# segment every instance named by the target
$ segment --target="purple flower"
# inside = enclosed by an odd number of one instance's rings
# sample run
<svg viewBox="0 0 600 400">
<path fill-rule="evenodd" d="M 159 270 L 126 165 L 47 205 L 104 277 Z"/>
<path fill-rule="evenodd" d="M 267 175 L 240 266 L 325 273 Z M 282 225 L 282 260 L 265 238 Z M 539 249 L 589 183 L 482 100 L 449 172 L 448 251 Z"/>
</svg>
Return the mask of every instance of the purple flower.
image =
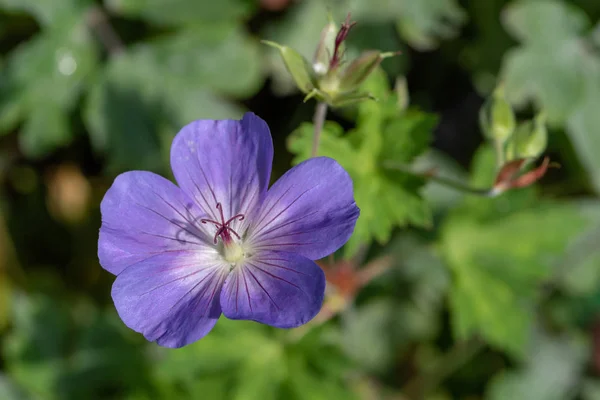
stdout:
<svg viewBox="0 0 600 400">
<path fill-rule="evenodd" d="M 112 296 L 119 315 L 127 326 L 165 347 L 182 347 L 203 337 L 212 329 L 221 314 L 231 319 L 251 320 L 281 328 L 297 327 L 311 320 L 321 308 L 325 286 L 324 273 L 314 262 L 340 248 L 352 234 L 359 212 L 353 198 L 352 180 L 334 159 L 322 157 L 310 159 L 291 169 L 268 190 L 273 154 L 272 140 L 267 124 L 253 113 L 247 113 L 242 120 L 198 120 L 184 127 L 174 139 L 171 150 L 171 165 L 178 186 L 156 174 L 142 171 L 127 172 L 117 177 L 101 203 L 102 220 L 98 254 L 102 267 L 117 276 L 112 289 Z"/>
</svg>

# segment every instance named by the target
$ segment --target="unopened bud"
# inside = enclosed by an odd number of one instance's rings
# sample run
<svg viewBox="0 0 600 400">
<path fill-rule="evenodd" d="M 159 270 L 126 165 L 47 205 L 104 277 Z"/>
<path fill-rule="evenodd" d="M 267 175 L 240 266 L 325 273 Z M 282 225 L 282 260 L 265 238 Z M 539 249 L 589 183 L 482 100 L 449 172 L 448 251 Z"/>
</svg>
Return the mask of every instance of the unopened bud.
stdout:
<svg viewBox="0 0 600 400">
<path fill-rule="evenodd" d="M 551 163 L 549 158 L 547 156 L 539 166 L 527 172 L 523 172 L 524 168 L 526 168 L 530 159 L 521 158 L 509 162 L 502 167 L 498 174 L 493 188 L 496 193 L 502 193 L 511 189 L 521 188 L 529 186 L 541 179 L 546 173 L 549 167 L 556 167 L 559 165 Z"/>
<path fill-rule="evenodd" d="M 374 97 L 368 93 L 363 93 L 358 90 L 361 85 L 378 66 L 383 59 L 399 54 L 395 52 L 382 53 L 376 50 L 366 51 L 357 59 L 348 64 L 344 59 L 345 52 L 344 43 L 352 28 L 357 23 L 351 21 L 349 14 L 338 30 L 330 17 L 330 21 L 324 28 L 311 65 L 296 51 L 289 47 L 270 41 L 263 41 L 263 43 L 278 49 L 287 69 L 299 89 L 306 94 L 304 101 L 314 98 L 328 104 L 333 107 L 348 106 Z"/>
<path fill-rule="evenodd" d="M 528 121 L 519 125 L 509 142 L 507 150 L 512 158 L 537 158 L 546 150 L 547 144 L 547 130 L 545 124 L 545 114 L 540 114 L 532 121 Z"/>
<path fill-rule="evenodd" d="M 283 46 L 271 41 L 267 41 L 263 40 L 262 42 L 279 50 L 281 56 L 288 71 L 299 89 L 304 93 L 310 93 L 315 87 L 313 79 L 312 66 L 304 59 L 305 58 L 293 49 L 287 46 Z"/>
<path fill-rule="evenodd" d="M 488 100 L 484 104 L 480 111 L 480 122 L 481 128 L 485 136 L 490 140 L 502 143 L 506 142 L 512 134 L 516 125 L 514 113 L 510 105 L 505 97 L 503 88 L 499 86 Z"/>
<path fill-rule="evenodd" d="M 339 91 L 342 93 L 350 92 L 356 90 L 362 84 L 381 62 L 385 58 L 390 57 L 398 53 L 382 53 L 375 50 L 371 50 L 365 52 L 351 63 L 341 74 L 339 80 Z"/>
<path fill-rule="evenodd" d="M 318 75 L 325 75 L 329 68 L 330 58 L 334 51 L 335 47 L 335 42 L 338 31 L 338 28 L 332 19 L 331 15 L 329 15 L 329 22 L 323 29 L 321 33 L 321 37 L 313 59 L 313 70 Z M 341 49 L 342 53 L 343 49 Z"/>
</svg>

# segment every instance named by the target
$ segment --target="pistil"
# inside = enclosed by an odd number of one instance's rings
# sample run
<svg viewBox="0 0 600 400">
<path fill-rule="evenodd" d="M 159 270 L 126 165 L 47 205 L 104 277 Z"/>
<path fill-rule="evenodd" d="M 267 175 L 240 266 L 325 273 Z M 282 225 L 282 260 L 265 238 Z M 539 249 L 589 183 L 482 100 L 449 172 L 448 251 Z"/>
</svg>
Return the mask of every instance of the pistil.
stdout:
<svg viewBox="0 0 600 400">
<path fill-rule="evenodd" d="M 217 229 L 213 240 L 214 244 L 218 244 L 218 238 L 220 237 L 226 247 L 231 245 L 233 241 L 232 234 L 238 239 L 240 239 L 239 234 L 232 229 L 229 225 L 233 222 L 237 220 L 241 221 L 245 218 L 244 214 L 237 214 L 230 218 L 226 222 L 225 220 L 221 203 L 217 203 L 215 207 L 219 210 L 221 222 L 209 219 L 201 219 L 201 223 L 205 224 L 210 223 L 214 224 Z"/>
</svg>

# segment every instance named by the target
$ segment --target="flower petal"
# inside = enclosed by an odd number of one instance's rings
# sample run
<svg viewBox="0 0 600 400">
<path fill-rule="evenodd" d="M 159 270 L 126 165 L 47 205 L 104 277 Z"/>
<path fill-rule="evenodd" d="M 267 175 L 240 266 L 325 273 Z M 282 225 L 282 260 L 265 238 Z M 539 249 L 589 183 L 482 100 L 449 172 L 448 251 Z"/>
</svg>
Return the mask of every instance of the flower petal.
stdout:
<svg viewBox="0 0 600 400">
<path fill-rule="evenodd" d="M 269 128 L 264 121 L 252 113 L 246 113 L 242 120 L 199 120 L 186 125 L 174 139 L 171 149 L 171 164 L 175 178 L 180 186 L 213 220 L 221 221 L 215 204 L 221 203 L 226 220 L 239 213 L 247 214 L 264 200 L 270 177 L 273 154 L 273 147 Z M 230 225 L 235 231 L 240 231 L 244 222 L 235 221 Z"/>
<path fill-rule="evenodd" d="M 134 171 L 119 175 L 101 202 L 102 224 L 100 230 L 98 254 L 101 266 L 112 273 L 118 274 L 130 265 L 162 252 L 185 249 L 201 250 L 216 254 L 216 250 L 212 246 L 212 238 L 206 232 L 206 226 L 199 223 L 199 217 L 205 215 L 184 192 L 168 180 L 150 172 Z"/>
<path fill-rule="evenodd" d="M 213 328 L 221 313 L 219 299 L 221 288 L 230 268 L 216 260 L 208 258 L 200 253 L 184 251 L 174 251 L 155 256 L 128 267 L 116 279 L 112 288 L 112 297 L 120 317 L 129 328 L 141 333 L 150 341 L 155 341 L 161 346 L 178 348 L 198 340 L 204 336 Z"/>
<path fill-rule="evenodd" d="M 276 182 L 269 190 L 260 211 L 248 231 L 249 247 L 258 250 L 264 249 L 288 251 L 297 253 L 312 260 L 320 259 L 339 249 L 350 237 L 353 232 L 360 211 L 354 202 L 352 181 L 348 174 L 335 160 L 325 157 L 318 157 L 306 161 L 291 169 Z"/>
<path fill-rule="evenodd" d="M 325 286 L 325 277 L 323 271 L 313 261 L 293 253 L 268 251 L 256 254 L 251 260 L 234 268 L 229 275 L 222 290 L 220 302 L 225 316 L 231 319 L 243 319 L 252 320 L 281 328 L 291 328 L 299 326 L 311 320 L 319 311 L 323 302 Z"/>
</svg>

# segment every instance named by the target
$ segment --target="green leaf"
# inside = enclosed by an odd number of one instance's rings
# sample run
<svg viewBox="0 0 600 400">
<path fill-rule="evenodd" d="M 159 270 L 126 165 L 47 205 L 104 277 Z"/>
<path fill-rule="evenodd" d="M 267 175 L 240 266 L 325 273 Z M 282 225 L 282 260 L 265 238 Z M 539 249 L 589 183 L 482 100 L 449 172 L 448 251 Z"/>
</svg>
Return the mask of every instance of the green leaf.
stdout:
<svg viewBox="0 0 600 400">
<path fill-rule="evenodd" d="M 357 20 L 375 21 L 380 22 L 396 21 L 398 31 L 404 40 L 417 49 L 426 50 L 437 47 L 440 40 L 448 39 L 454 37 L 466 19 L 465 13 L 455 0 L 392 1 L 388 0 L 355 0 L 350 2 L 352 14 Z"/>
<path fill-rule="evenodd" d="M 255 348 L 268 347 L 273 344 L 272 338 L 268 337 L 266 328 L 251 322 L 232 321 L 222 318 L 212 332 L 202 340 L 187 346 L 185 350 L 177 351 L 171 351 L 161 348 L 157 348 L 162 356 L 161 362 L 155 365 L 155 373 L 161 380 L 170 382 L 185 381 L 190 381 L 206 375 L 236 372 L 253 353 Z"/>
<path fill-rule="evenodd" d="M 42 156 L 61 146 L 68 144 L 72 138 L 70 120 L 63 110 L 53 104 L 50 104 L 45 107 L 38 109 L 27 119 L 20 133 L 20 147 L 25 155 L 34 158 Z"/>
<path fill-rule="evenodd" d="M 442 226 L 440 241 L 440 249 L 455 278 L 450 293 L 453 332 L 459 338 L 468 338 L 474 335 L 480 335 L 491 344 L 517 357 L 522 356 L 529 339 L 540 285 L 560 271 L 555 268 L 564 264 L 564 252 L 583 235 L 588 235 L 590 221 L 597 221 L 597 217 L 592 218 L 593 209 L 577 203 L 540 202 L 533 187 L 511 191 L 495 198 L 487 199 L 474 196 L 465 196 L 461 205 L 455 207 Z M 495 171 L 493 149 L 484 146 L 475 156 L 471 181 L 471 185 L 485 187 L 494 179 Z"/>
<path fill-rule="evenodd" d="M 142 347 L 137 345 L 129 340 L 131 333 L 124 325 L 114 310 L 106 313 L 99 312 L 90 304 L 84 308 L 87 319 L 76 340 L 72 342 L 73 353 L 69 355 L 69 367 L 59 382 L 59 393 L 66 398 L 90 398 L 107 387 L 126 389 L 133 388 L 147 389 L 149 376 L 146 366 L 148 362 Z"/>
<path fill-rule="evenodd" d="M 577 265 L 574 265 L 571 272 L 565 276 L 565 280 L 562 285 L 570 294 L 578 295 L 591 294 L 597 292 L 600 287 L 600 271 L 597 266 L 600 265 L 600 252 L 594 252 L 596 254 L 588 255 L 584 261 Z"/>
<path fill-rule="evenodd" d="M 118 14 L 131 17 L 140 17 L 152 22 L 161 24 L 170 25 L 209 23 L 217 21 L 229 21 L 250 16 L 256 6 L 253 2 L 245 0 L 221 0 L 217 1 L 205 0 L 173 0 L 169 1 L 161 0 L 106 0 L 106 6 L 112 11 Z"/>
<path fill-rule="evenodd" d="M 592 184 L 596 192 L 600 192 L 600 159 L 597 155 L 600 150 L 600 135 L 596 132 L 600 122 L 600 115 L 597 110 L 600 105 L 600 57 L 595 60 L 587 60 L 586 81 L 586 86 L 582 97 L 580 101 L 576 103 L 572 113 L 567 122 L 568 134 L 579 158 L 589 175 Z"/>
<path fill-rule="evenodd" d="M 238 24 L 228 23 L 203 25 L 183 29 L 174 34 L 150 43 L 147 56 L 152 58 L 151 62 L 163 71 L 167 75 L 177 75 L 194 85 L 202 84 L 216 91 L 227 95 L 239 97 L 250 97 L 261 87 L 263 79 L 260 47 L 259 43 L 244 32 Z"/>
<path fill-rule="evenodd" d="M 582 400 L 600 400 L 600 382 L 596 379 L 588 379 L 583 383 L 582 394 Z"/>
<path fill-rule="evenodd" d="M 379 102 L 367 101 L 360 104 L 357 129 L 342 137 L 343 130 L 333 122 L 325 124 L 321 137 L 318 155 L 326 156 L 336 159 L 349 173 L 353 180 L 356 201 L 361 211 L 353 236 L 346 246 L 346 256 L 352 255 L 363 245 L 368 245 L 373 239 L 384 245 L 390 238 L 393 228 L 411 223 L 417 226 L 428 226 L 431 222 L 431 214 L 428 207 L 416 191 L 421 184 L 403 174 L 384 169 L 381 163 L 387 159 L 403 163 L 408 162 L 425 150 L 430 140 L 431 131 L 435 125 L 435 119 L 428 115 L 418 111 L 400 113 L 383 74 L 379 71 L 370 77 L 364 88 L 378 94 L 383 99 Z M 296 156 L 293 163 L 297 163 L 310 157 L 310 150 L 313 138 L 313 124 L 303 124 L 289 138 L 288 147 Z"/>
<path fill-rule="evenodd" d="M 466 338 L 476 334 L 482 335 L 489 343 L 518 357 L 522 355 L 528 340 L 532 323 L 534 304 L 537 297 L 539 284 L 552 275 L 554 268 L 571 240 L 583 231 L 586 223 L 585 218 L 576 207 L 566 204 L 540 204 L 536 207 L 512 213 L 497 220 L 482 222 L 470 215 L 468 208 L 455 212 L 446 222 L 442 231 L 442 250 L 449 266 L 454 273 L 455 280 L 450 296 L 454 333 L 459 338 Z"/>
<path fill-rule="evenodd" d="M 104 72 L 93 85 L 84 110 L 84 118 L 96 151 L 108 154 L 108 169 L 114 173 L 129 169 L 139 169 L 162 170 L 168 158 L 168 147 L 173 136 L 186 124 L 197 119 L 208 118 L 212 119 L 239 118 L 243 113 L 242 109 L 221 98 L 212 91 L 219 85 L 223 90 L 229 84 L 224 77 L 218 78 L 212 69 L 192 73 L 197 57 L 187 58 L 185 54 L 180 56 L 167 50 L 169 42 L 165 40 L 155 44 L 144 44 L 111 59 Z M 232 78 L 230 83 L 239 84 L 244 93 L 249 87 L 244 78 L 238 79 Z M 172 41 L 175 48 L 181 45 L 182 36 L 175 36 Z M 181 70 L 174 74 L 172 64 L 180 66 Z"/>
<path fill-rule="evenodd" d="M 581 77 L 581 57 L 582 49 L 579 42 L 575 40 L 564 40 L 553 43 L 551 52 L 544 48 L 529 46 L 520 47 L 507 52 L 502 71 L 507 97 L 512 103 L 519 107 L 523 107 L 528 101 L 532 101 L 546 113 L 551 124 L 563 124 L 576 106 L 581 97 L 584 83 Z"/>
<path fill-rule="evenodd" d="M 286 378 L 282 344 L 273 339 L 269 328 L 252 322 L 233 321 L 222 318 L 209 336 L 183 349 L 174 351 L 158 347 L 155 347 L 161 361 L 153 365 L 155 380 L 160 383 L 164 397 L 171 392 L 174 399 L 180 398 L 182 387 L 190 398 L 194 398 L 207 396 L 216 399 L 224 399 L 237 398 L 241 399 L 270 398 L 276 393 L 278 382 Z"/>
<path fill-rule="evenodd" d="M 456 36 L 460 28 L 466 22 L 466 14 L 455 0 L 426 0 L 411 2 L 412 1 L 402 2 L 403 8 L 398 20 L 397 25 L 398 30 L 404 39 L 414 47 L 418 49 L 425 50 L 432 49 L 438 46 L 440 40 L 447 40 Z"/>
<path fill-rule="evenodd" d="M 201 340 L 181 350 L 173 350 L 156 347 L 159 362 L 153 365 L 155 378 L 160 384 L 164 393 L 173 393 L 172 398 L 181 398 L 182 389 L 191 398 L 208 396 L 212 399 L 262 400 L 283 398 L 302 399 L 352 399 L 352 393 L 345 389 L 340 376 L 349 372 L 348 359 L 339 360 L 336 345 L 317 328 L 309 332 L 299 340 L 288 340 L 290 332 L 277 330 L 253 322 L 235 321 L 222 318 L 210 334 Z"/>
<path fill-rule="evenodd" d="M 97 68 L 97 53 L 91 37 L 81 15 L 68 15 L 61 19 L 28 42 L 23 44 L 11 53 L 6 63 L 6 67 L 0 88 L 0 132 L 8 132 L 16 128 L 18 123 L 25 119 L 21 140 L 25 153 L 31 156 L 41 156 L 70 141 L 71 133 L 68 126 L 69 114 L 76 105 L 83 88 Z"/>
<path fill-rule="evenodd" d="M 502 16 L 504 24 L 509 33 L 522 42 L 529 44 L 554 47 L 554 43 L 570 38 L 576 38 L 590 26 L 590 22 L 584 12 L 575 6 L 561 0 L 531 1 L 522 0 L 513 3 L 505 9 Z"/>
<path fill-rule="evenodd" d="M 33 16 L 45 25 L 51 24 L 65 15 L 70 14 L 74 14 L 82 11 L 93 2 L 90 0 L 63 0 L 59 1 L 49 0 L 0 0 L 0 8 L 10 11 L 18 11 L 25 12 Z"/>
<path fill-rule="evenodd" d="M 378 301 L 374 301 L 356 310 L 352 310 L 344 315 L 342 344 L 346 353 L 360 365 L 375 371 L 383 371 L 390 366 L 395 358 L 395 353 L 392 349 L 393 319 L 394 313 L 399 312 L 393 303 L 382 299 Z"/>
<path fill-rule="evenodd" d="M 42 295 L 30 297 L 21 294 L 14 297 L 13 308 L 13 328 L 2 344 L 2 355 L 6 365 L 6 371 L 19 386 L 26 389 L 28 393 L 37 396 L 43 396 L 50 399 L 56 398 L 55 386 L 66 369 L 66 361 L 63 357 L 68 347 L 68 341 L 69 317 L 64 308 L 54 300 Z"/>
<path fill-rule="evenodd" d="M 359 397 L 349 389 L 347 384 L 340 383 L 336 378 L 329 376 L 325 379 L 325 374 L 321 374 L 313 372 L 305 359 L 299 356 L 292 356 L 288 358 L 288 366 L 289 374 L 292 378 L 287 383 L 292 398 L 300 400 L 357 400 Z"/>
<path fill-rule="evenodd" d="M 90 74 L 94 72 L 97 61 L 97 53 L 91 36 L 85 24 L 80 15 L 73 15 L 64 18 L 28 42 L 23 44 L 13 51 L 6 61 L 6 79 L 10 88 L 19 90 L 18 101 L 31 112 L 36 107 L 43 107 L 48 101 L 47 94 L 52 92 L 52 102 L 63 107 L 68 107 L 75 104 L 81 88 Z"/>
<path fill-rule="evenodd" d="M 319 150 L 317 155 L 326 155 L 337 160 L 341 165 L 351 165 L 355 155 L 353 146 L 342 136 L 344 132 L 342 127 L 336 123 L 328 121 L 324 125 L 319 144 Z M 293 159 L 293 164 L 297 164 L 311 157 L 311 149 L 314 132 L 314 126 L 310 123 L 304 123 L 290 135 L 287 145 L 288 149 L 296 156 Z"/>
<path fill-rule="evenodd" d="M 258 347 L 254 347 L 251 355 L 245 359 L 244 363 L 237 376 L 238 382 L 233 392 L 232 399 L 237 400 L 274 400 L 278 398 L 277 394 L 280 385 L 287 377 L 286 362 L 282 345 L 276 342 L 265 343 Z"/>
<path fill-rule="evenodd" d="M 0 372 L 0 398 L 7 400 L 25 400 L 31 398 L 25 394 L 15 383 L 10 380 L 11 379 Z"/>
<path fill-rule="evenodd" d="M 597 268 L 600 262 L 600 249 L 597 245 L 597 239 L 600 232 L 600 208 L 595 200 L 589 201 L 578 201 L 577 206 L 582 210 L 589 210 L 584 215 L 589 222 L 589 227 L 582 234 L 577 237 L 564 256 L 562 263 L 565 267 L 561 270 L 557 271 L 555 280 L 558 286 L 577 300 L 593 297 L 600 292 L 600 269 Z"/>
<path fill-rule="evenodd" d="M 519 399 L 538 400 L 562 400 L 570 397 L 578 382 L 589 352 L 587 347 L 579 338 L 566 336 L 558 337 L 553 337 L 544 332 L 538 332 L 534 337 L 533 343 L 528 350 L 525 365 L 517 370 L 504 373 L 496 377 L 489 386 L 485 398 L 489 400 Z"/>
<path fill-rule="evenodd" d="M 582 59 L 586 59 L 588 53 L 579 37 L 582 32 L 589 24 L 582 11 L 562 1 L 547 1 L 539 2 L 521 1 L 513 4 L 506 10 L 503 20 L 505 28 L 514 36 L 522 42 L 521 46 L 511 51 L 506 55 L 502 73 L 508 99 L 520 106 L 531 99 L 547 113 L 550 124 L 562 124 L 574 110 L 585 86 Z"/>
<path fill-rule="evenodd" d="M 418 156 L 428 149 L 433 139 L 432 133 L 438 122 L 437 117 L 414 109 L 410 109 L 401 117 L 393 120 L 385 126 L 383 132 L 385 146 L 383 148 L 381 154 L 381 159 L 402 163 L 410 163 Z"/>
<path fill-rule="evenodd" d="M 389 253 L 395 259 L 394 276 L 398 279 L 383 279 L 379 280 L 386 290 L 398 297 L 397 291 L 399 286 L 407 286 L 409 290 L 403 291 L 402 297 L 420 313 L 427 314 L 430 320 L 428 324 L 416 324 L 413 326 L 401 324 L 402 333 L 398 333 L 399 336 L 405 336 L 410 339 L 417 340 L 427 337 L 437 330 L 436 326 L 440 323 L 437 313 L 443 308 L 450 285 L 450 274 L 446 266 L 432 243 L 424 240 L 416 233 L 408 232 L 400 235 L 387 246 Z M 398 318 L 400 323 L 402 318 Z"/>
<path fill-rule="evenodd" d="M 84 119 L 95 152 L 107 154 L 107 169 L 114 173 L 130 169 L 140 169 L 159 170 L 162 164 L 156 117 L 162 110 L 157 99 L 159 92 L 156 87 L 144 86 L 144 81 L 152 84 L 156 77 L 146 64 L 136 62 L 135 58 L 124 55 L 112 60 L 96 83 L 92 86 L 84 108 Z"/>
</svg>

